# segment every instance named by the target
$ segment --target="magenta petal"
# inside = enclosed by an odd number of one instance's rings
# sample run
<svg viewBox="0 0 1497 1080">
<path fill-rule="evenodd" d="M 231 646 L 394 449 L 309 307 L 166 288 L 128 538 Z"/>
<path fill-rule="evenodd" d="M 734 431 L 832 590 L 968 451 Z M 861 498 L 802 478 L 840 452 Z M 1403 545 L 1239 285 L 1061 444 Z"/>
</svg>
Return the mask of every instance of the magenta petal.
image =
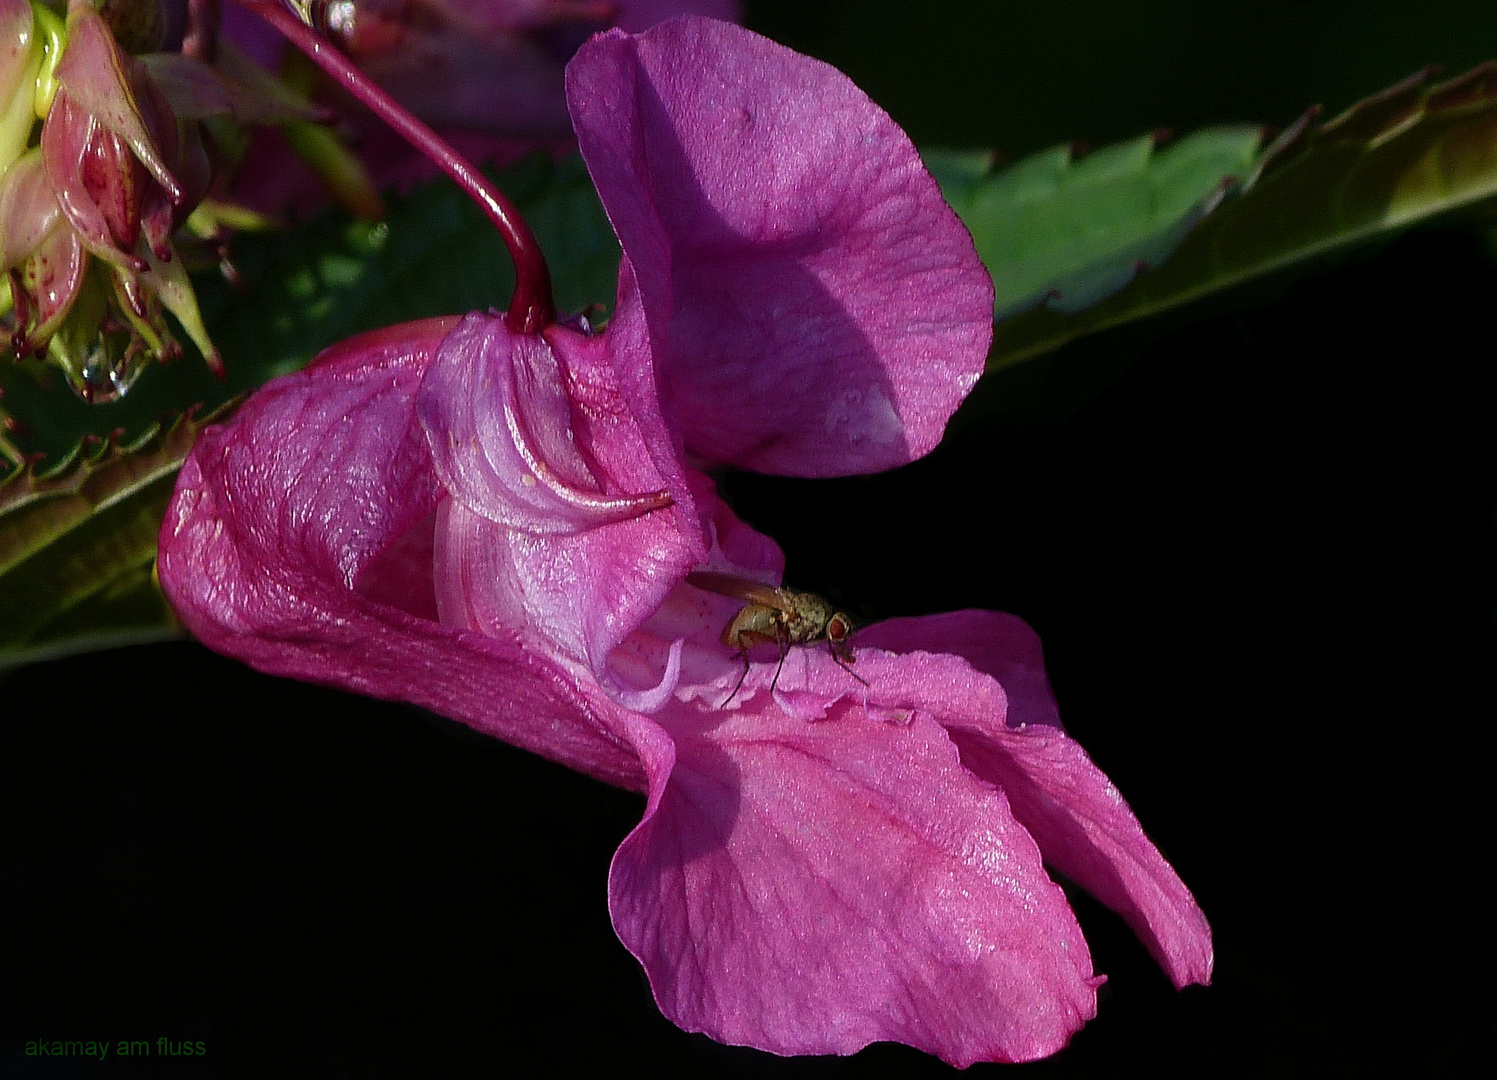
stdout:
<svg viewBox="0 0 1497 1080">
<path fill-rule="evenodd" d="M 976 670 L 992 677 L 1001 685 L 1007 699 L 1006 725 L 1012 729 L 1039 724 L 1061 728 L 1059 713 L 1045 669 L 1040 638 L 1020 617 L 1001 612 L 970 609 L 928 616 L 892 619 L 868 626 L 857 633 L 856 645 L 904 653 L 918 651 L 962 657 Z"/>
<path fill-rule="evenodd" d="M 473 27 L 438 20 L 424 26 L 402 27 L 398 43 L 374 49 L 354 49 L 362 67 L 400 101 L 431 124 L 503 134 L 537 137 L 561 136 L 567 129 L 559 59 L 524 33 L 502 32 L 475 33 Z"/>
<path fill-rule="evenodd" d="M 675 583 L 708 554 L 704 525 L 697 520 L 690 482 L 649 393 L 623 382 L 613 366 L 612 337 L 590 337 L 556 326 L 541 337 L 512 335 L 500 317 L 471 315 L 443 342 L 422 384 L 418 409 L 437 474 L 454 500 L 440 511 L 437 526 L 437 598 L 443 621 L 488 633 L 528 631 L 545 650 L 566 655 L 602 677 L 608 652 L 662 604 Z"/>
<path fill-rule="evenodd" d="M 947 419 L 981 373 L 991 333 L 991 283 L 967 235 L 902 131 L 839 71 L 735 26 L 698 18 L 680 18 L 633 37 L 614 30 L 583 46 L 566 70 L 568 99 L 582 152 L 638 280 L 660 379 L 690 449 L 706 458 L 767 472 L 819 476 L 886 469 L 927 452 L 939 439 Z"/>
<path fill-rule="evenodd" d="M 389 578 L 407 563 L 387 556 L 414 529 L 430 529 L 429 518 L 442 494 L 414 411 L 418 383 L 452 320 L 433 320 L 358 337 L 328 352 L 305 371 L 274 381 L 251 398 L 228 424 L 206 430 L 181 472 L 160 540 L 159 567 L 163 589 L 190 630 L 211 648 L 243 660 L 260 670 L 420 705 L 613 784 L 642 789 L 642 771 L 610 701 L 569 666 L 524 644 L 515 632 L 489 637 L 432 622 L 375 598 L 401 591 Z M 383 572 L 378 589 L 356 589 L 366 570 Z M 406 587 L 421 585 L 415 572 Z"/>
<path fill-rule="evenodd" d="M 999 786 L 1008 796 L 1015 815 L 1040 845 L 1045 861 L 1123 917 L 1178 988 L 1191 983 L 1209 984 L 1214 962 L 1210 927 L 1191 893 L 1147 836 L 1120 793 L 1073 739 L 1044 726 L 1021 731 L 953 727 L 950 731 L 965 764 L 974 774 Z"/>
<path fill-rule="evenodd" d="M 934 666 L 925 680 L 930 697 L 925 703 L 949 730 L 967 769 L 1006 792 L 1015 816 L 1038 842 L 1046 862 L 1122 916 L 1177 985 L 1210 982 L 1213 956 L 1209 924 L 1189 891 L 1147 836 L 1119 792 L 1076 742 L 1061 733 L 1058 710 L 1046 676 L 1038 636 L 1018 617 L 996 612 L 965 611 L 923 618 L 892 620 L 866 628 L 855 641 L 859 646 L 958 654 L 1001 684 L 1007 698 L 1006 717 L 981 707 L 969 688 L 952 695 L 949 688 L 963 686 L 959 670 L 938 677 Z M 950 657 L 932 656 L 920 661 L 928 665 L 952 662 Z"/>
<path fill-rule="evenodd" d="M 926 715 L 892 725 L 843 702 L 827 719 L 811 724 L 787 717 L 760 695 L 761 708 L 691 715 L 683 705 L 660 719 L 677 743 L 674 772 L 650 768 L 651 809 L 615 856 L 609 884 L 614 928 L 646 969 L 659 1006 L 678 1025 L 728 1043 L 753 1045 L 779 1054 L 848 1053 L 879 1039 L 904 1042 L 961 1066 L 983 1060 L 1028 1061 L 1057 1051 L 1095 1011 L 1095 986 L 1088 950 L 1061 890 L 1046 877 L 1036 845 L 1014 819 L 1004 795 L 964 771 L 945 732 Z"/>
<path fill-rule="evenodd" d="M 475 513 L 495 523 L 538 535 L 582 532 L 670 505 L 670 495 L 662 489 L 635 492 L 604 489 L 611 477 L 595 473 L 575 440 L 567 376 L 551 346 L 540 336 L 512 334 L 501 317 L 475 314 L 467 316 L 442 344 L 422 386 L 418 407 L 438 475 L 448 490 Z"/>
</svg>

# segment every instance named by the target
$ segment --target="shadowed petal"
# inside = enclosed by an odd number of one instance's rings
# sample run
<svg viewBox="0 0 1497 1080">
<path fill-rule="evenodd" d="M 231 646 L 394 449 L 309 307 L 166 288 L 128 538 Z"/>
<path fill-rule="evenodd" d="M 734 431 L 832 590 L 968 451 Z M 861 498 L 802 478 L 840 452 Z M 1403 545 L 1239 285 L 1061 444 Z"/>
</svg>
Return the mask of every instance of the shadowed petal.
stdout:
<svg viewBox="0 0 1497 1080">
<path fill-rule="evenodd" d="M 1002 686 L 1007 700 L 1006 725 L 1012 728 L 1040 724 L 1062 728 L 1059 713 L 1046 672 L 1040 639 L 1031 627 L 1017 616 L 1001 612 L 970 609 L 915 618 L 892 618 L 859 630 L 855 644 L 900 653 L 919 651 L 962 657 L 977 671 L 990 676 Z"/>
<path fill-rule="evenodd" d="M 903 463 L 935 446 L 947 418 L 981 373 L 991 332 L 991 283 L 966 233 L 901 130 L 839 71 L 732 25 L 682 17 L 634 37 L 615 31 L 597 36 L 580 50 L 567 71 L 568 98 L 581 149 L 637 279 L 666 404 L 679 417 L 687 447 L 709 459 L 769 472 L 816 476 L 878 470 Z"/>
</svg>

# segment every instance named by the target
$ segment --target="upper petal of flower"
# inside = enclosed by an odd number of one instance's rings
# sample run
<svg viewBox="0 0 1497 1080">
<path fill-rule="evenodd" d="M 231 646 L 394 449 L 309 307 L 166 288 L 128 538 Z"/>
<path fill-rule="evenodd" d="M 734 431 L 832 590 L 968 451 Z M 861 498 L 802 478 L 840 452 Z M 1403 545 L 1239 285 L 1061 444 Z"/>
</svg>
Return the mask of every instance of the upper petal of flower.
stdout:
<svg viewBox="0 0 1497 1080">
<path fill-rule="evenodd" d="M 930 450 L 982 369 L 991 333 L 991 283 L 966 233 L 900 128 L 840 72 L 734 25 L 686 16 L 634 37 L 615 30 L 596 37 L 579 51 L 566 70 L 568 99 L 581 150 L 638 281 L 660 384 L 690 449 L 710 460 L 776 473 L 819 476 L 892 468 Z"/>
<path fill-rule="evenodd" d="M 189 629 L 207 645 L 268 672 L 415 703 L 611 783 L 642 789 L 643 774 L 617 708 L 584 672 L 511 628 L 496 627 L 488 636 L 436 623 L 431 561 L 433 514 L 444 497 L 415 410 L 420 380 L 454 320 L 435 320 L 363 335 L 327 351 L 305 371 L 274 381 L 252 397 L 228 425 L 207 429 L 184 466 L 162 532 L 158 559 L 163 588 Z"/>
</svg>

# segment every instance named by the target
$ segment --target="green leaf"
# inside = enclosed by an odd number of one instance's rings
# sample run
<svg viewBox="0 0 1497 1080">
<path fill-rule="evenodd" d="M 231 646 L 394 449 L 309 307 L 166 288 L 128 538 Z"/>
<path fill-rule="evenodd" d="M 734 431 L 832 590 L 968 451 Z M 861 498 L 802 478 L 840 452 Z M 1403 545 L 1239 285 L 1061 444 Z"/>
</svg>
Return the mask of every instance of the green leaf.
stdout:
<svg viewBox="0 0 1497 1080">
<path fill-rule="evenodd" d="M 174 637 L 181 632 L 152 577 L 158 535 L 177 472 L 203 426 L 218 415 L 199 420 L 183 416 L 164 429 L 158 425 L 126 447 L 108 439 L 88 450 L 81 446 L 58 465 L 40 474 L 32 465 L 17 469 L 0 484 L 0 669 L 54 656 L 117 644 Z"/>
<path fill-rule="evenodd" d="M 1313 110 L 1258 156 L 1247 179 L 1189 232 L 1170 259 L 1095 306 L 1069 313 L 1047 306 L 1018 314 L 997 324 L 989 371 L 1049 352 L 1079 336 L 1154 315 L 1276 271 L 1497 196 L 1497 61 L 1446 82 L 1430 85 L 1427 71 L 1368 98 L 1326 124 L 1315 126 Z"/>
<path fill-rule="evenodd" d="M 4 406 L 25 428 L 10 435 L 13 453 L 46 453 L 53 461 L 86 436 L 106 437 L 118 429 L 134 440 L 162 415 L 177 414 L 197 403 L 213 406 L 302 365 L 320 350 L 357 332 L 405 320 L 505 306 L 514 281 L 509 257 L 497 233 L 468 198 L 443 178 L 387 200 L 388 218 L 376 223 L 356 221 L 341 209 L 328 210 L 292 230 L 236 237 L 230 253 L 242 285 L 234 289 L 216 272 L 194 275 L 202 317 L 225 362 L 229 378 L 218 381 L 194 358 L 148 370 L 123 400 L 93 407 L 76 400 L 47 369 L 35 363 L 0 366 Z M 536 154 L 497 174 L 500 185 L 517 204 L 546 251 L 560 310 L 613 303 L 619 256 L 617 242 L 579 157 L 554 161 Z"/>
<path fill-rule="evenodd" d="M 414 319 L 504 306 L 513 286 L 513 271 L 503 242 L 473 202 L 446 179 L 420 186 L 407 196 L 389 199 L 389 217 L 378 223 L 356 222 L 341 213 L 326 214 L 308 227 L 235 246 L 235 262 L 250 289 L 250 302 L 221 282 L 204 282 L 202 302 L 205 318 L 230 367 L 249 359 L 259 376 L 295 369 L 321 349 L 360 331 Z M 556 162 L 537 154 L 505 170 L 498 178 L 540 240 L 551 268 L 558 307 L 564 311 L 613 300 L 618 264 L 618 246 L 579 157 Z"/>
<path fill-rule="evenodd" d="M 1210 127 L 1161 150 L 1159 134 L 1148 135 L 1080 156 L 1072 145 L 1060 145 L 992 173 L 985 154 L 926 154 L 926 159 L 947 197 L 972 232 L 978 251 L 994 277 L 997 320 L 1040 306 L 1068 313 L 1088 308 L 1127 285 L 1144 268 L 1165 261 L 1189 230 L 1220 203 L 1226 192 L 1248 178 L 1262 141 L 1259 127 Z"/>
</svg>

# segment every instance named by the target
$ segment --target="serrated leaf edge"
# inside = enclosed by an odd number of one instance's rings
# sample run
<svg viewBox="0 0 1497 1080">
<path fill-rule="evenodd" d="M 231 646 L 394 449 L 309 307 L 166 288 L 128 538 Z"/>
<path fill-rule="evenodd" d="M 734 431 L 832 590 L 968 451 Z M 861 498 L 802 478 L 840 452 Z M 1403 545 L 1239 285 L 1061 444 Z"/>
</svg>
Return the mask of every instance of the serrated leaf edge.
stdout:
<svg viewBox="0 0 1497 1080">
<path fill-rule="evenodd" d="M 1458 118 L 1462 113 L 1483 111 L 1497 105 L 1497 63 L 1494 59 L 1440 84 L 1428 81 L 1439 69 L 1428 67 L 1387 88 L 1365 98 L 1319 126 L 1314 123 L 1322 111 L 1319 105 L 1309 108 L 1263 150 L 1245 182 L 1220 196 L 1222 204 L 1241 201 L 1262 181 L 1288 169 L 1319 143 L 1364 142 L 1369 151 L 1379 148 L 1411 130 L 1427 118 Z M 1172 310 L 1304 261 L 1434 217 L 1463 209 L 1497 196 L 1497 180 L 1433 211 L 1401 214 L 1390 213 L 1359 228 L 1337 232 L 1320 243 L 1287 251 L 1282 257 L 1257 263 L 1237 274 L 1209 279 L 1198 288 L 1182 289 L 1166 303 L 1139 311 L 1128 311 L 1076 329 L 1039 338 L 1015 350 L 1005 352 L 997 339 L 987 369 L 990 373 L 1051 352 L 1071 340 Z M 1193 228 L 1208 219 L 1204 214 Z"/>
<path fill-rule="evenodd" d="M 135 489 L 179 468 L 204 427 L 224 419 L 243 400 L 240 396 L 199 417 L 195 408 L 181 413 L 164 426 L 158 421 L 128 443 L 119 442 L 119 431 L 104 438 L 84 438 L 53 464 L 39 457 L 24 458 L 21 464 L 0 482 L 0 518 L 39 499 L 62 494 L 82 495 L 95 512 L 108 508 Z M 132 469 L 131 479 L 117 487 L 95 483 L 96 478 L 107 477 L 112 470 L 141 463 L 155 456 L 157 463 L 142 470 Z M 110 493 L 96 500 L 89 497 L 89 487 L 107 487 Z"/>
</svg>

